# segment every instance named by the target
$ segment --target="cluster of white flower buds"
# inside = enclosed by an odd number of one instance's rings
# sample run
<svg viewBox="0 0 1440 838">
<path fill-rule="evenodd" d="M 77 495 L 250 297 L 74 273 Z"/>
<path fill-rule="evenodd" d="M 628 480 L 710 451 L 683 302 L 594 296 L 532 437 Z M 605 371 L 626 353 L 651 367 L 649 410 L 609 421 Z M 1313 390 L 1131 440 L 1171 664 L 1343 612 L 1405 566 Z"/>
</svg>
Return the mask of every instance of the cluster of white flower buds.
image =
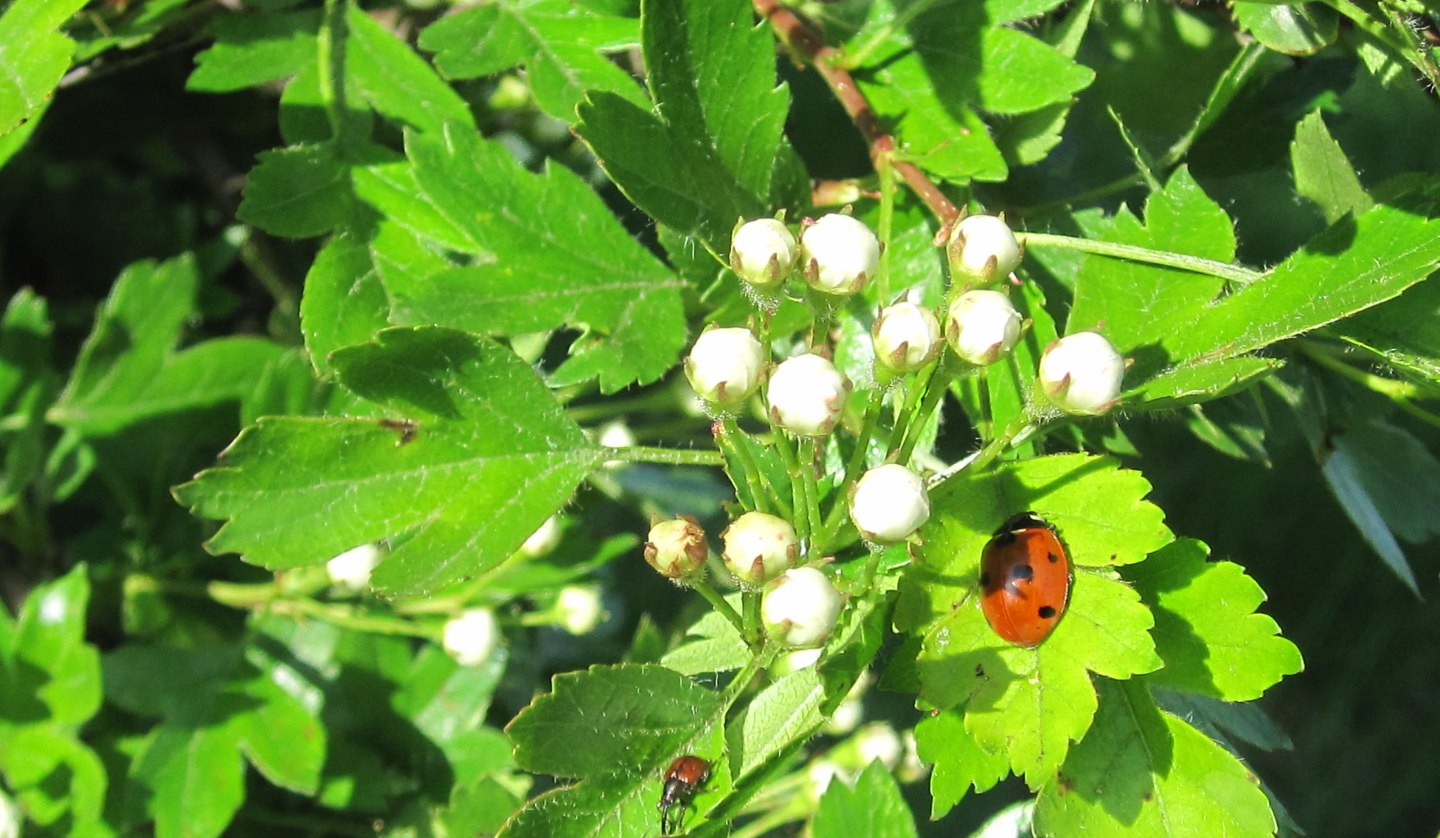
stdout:
<svg viewBox="0 0 1440 838">
<path fill-rule="evenodd" d="M 1003 283 L 1023 260 L 1024 247 L 1001 216 L 977 214 L 962 219 L 952 226 L 945 248 L 954 285 L 943 313 L 924 306 L 912 295 L 880 309 L 871 329 L 876 378 L 881 385 L 934 364 L 949 349 L 955 363 L 977 368 L 994 364 L 1012 353 L 1027 326 Z M 773 365 L 766 345 L 747 327 L 710 327 L 699 336 L 683 364 L 693 390 L 719 415 L 734 415 L 764 386 L 765 413 L 774 427 L 802 439 L 832 434 L 844 413 L 853 384 L 826 355 L 804 351 Z M 723 564 L 744 592 L 762 592 L 760 617 L 768 637 L 792 649 L 815 649 L 823 645 L 835 627 L 844 598 L 813 556 L 807 556 L 792 523 L 762 511 L 747 511 L 735 518 L 721 535 Z M 736 225 L 729 264 L 757 302 L 778 300 L 778 290 L 793 279 L 808 286 L 812 299 L 830 300 L 860 293 L 879 271 L 883 245 L 864 223 L 847 214 L 831 214 L 799 225 L 799 235 L 780 218 L 761 218 Z M 1117 404 L 1126 362 L 1109 342 L 1096 332 L 1078 332 L 1055 342 L 1043 352 L 1035 391 L 1061 412 L 1099 416 Z M 930 517 L 930 503 L 924 478 L 904 465 L 891 462 L 868 470 L 845 490 L 850 522 L 873 551 L 913 539 Z M 645 560 L 659 573 L 681 585 L 698 584 L 711 550 L 696 519 L 683 516 L 654 524 L 644 547 Z"/>
</svg>

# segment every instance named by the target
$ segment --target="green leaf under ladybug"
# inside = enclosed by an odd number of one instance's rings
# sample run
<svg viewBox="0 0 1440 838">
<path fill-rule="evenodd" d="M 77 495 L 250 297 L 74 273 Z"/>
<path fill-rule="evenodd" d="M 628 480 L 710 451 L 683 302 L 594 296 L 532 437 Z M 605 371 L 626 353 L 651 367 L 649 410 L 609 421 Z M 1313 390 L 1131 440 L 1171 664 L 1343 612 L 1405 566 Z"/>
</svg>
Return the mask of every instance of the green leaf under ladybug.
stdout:
<svg viewBox="0 0 1440 838">
<path fill-rule="evenodd" d="M 1142 500 L 1150 485 L 1137 472 L 1120 470 L 1112 460 L 1084 455 L 1062 455 L 1003 465 L 990 474 L 953 479 L 932 494 L 932 518 L 922 533 L 924 544 L 904 582 L 896 622 L 904 629 L 924 635 L 917 668 L 923 700 L 939 708 L 963 707 L 966 729 L 985 752 L 1005 756 L 1011 768 L 1036 788 L 1057 771 L 1071 742 L 1084 735 L 1098 706 L 1089 671 L 1121 680 L 1162 666 L 1149 634 L 1154 618 L 1111 566 L 1134 563 L 1173 539 L 1159 509 Z M 1052 633 L 1033 649 L 1016 646 L 997 635 L 981 610 L 979 577 L 982 556 L 996 526 L 1022 510 L 1032 510 L 1057 527 L 1075 570 L 1068 606 Z"/>
</svg>

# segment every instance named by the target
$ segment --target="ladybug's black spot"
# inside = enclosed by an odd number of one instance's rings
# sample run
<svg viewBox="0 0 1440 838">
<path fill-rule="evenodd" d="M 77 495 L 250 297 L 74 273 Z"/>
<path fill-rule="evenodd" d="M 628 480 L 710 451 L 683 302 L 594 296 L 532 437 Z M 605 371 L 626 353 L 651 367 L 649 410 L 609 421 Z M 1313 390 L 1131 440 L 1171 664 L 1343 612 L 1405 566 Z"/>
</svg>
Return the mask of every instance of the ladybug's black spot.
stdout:
<svg viewBox="0 0 1440 838">
<path fill-rule="evenodd" d="M 1059 556 L 1053 553 L 1048 553 L 1047 556 L 1048 561 L 1053 564 L 1059 562 Z"/>
<path fill-rule="evenodd" d="M 1056 609 L 1048 605 L 1039 607 L 1038 614 L 1040 618 L 1048 620 L 1054 617 L 1056 613 Z"/>
<path fill-rule="evenodd" d="M 1034 574 L 1033 569 L 1028 563 L 1020 563 L 1011 567 L 1009 574 L 1012 581 L 1028 581 L 1032 579 Z"/>
<path fill-rule="evenodd" d="M 993 540 L 993 544 L 1003 547 L 1012 543 L 1016 540 L 1017 534 L 1013 531 L 1006 530 L 997 533 Z"/>
</svg>

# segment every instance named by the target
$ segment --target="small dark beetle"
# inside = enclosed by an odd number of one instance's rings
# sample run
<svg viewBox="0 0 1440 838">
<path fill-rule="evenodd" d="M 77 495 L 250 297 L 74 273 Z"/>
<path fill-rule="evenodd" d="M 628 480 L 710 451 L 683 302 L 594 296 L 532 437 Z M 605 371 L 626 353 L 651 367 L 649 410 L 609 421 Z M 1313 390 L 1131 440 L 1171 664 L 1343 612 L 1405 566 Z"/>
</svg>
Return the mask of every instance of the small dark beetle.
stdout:
<svg viewBox="0 0 1440 838">
<path fill-rule="evenodd" d="M 684 806 L 710 777 L 710 763 L 704 759 L 690 754 L 678 758 L 671 764 L 664 777 L 662 793 L 658 806 L 661 813 L 661 826 L 662 834 L 669 835 L 679 828 Z M 672 816 L 672 807 L 678 807 L 679 811 Z"/>
</svg>

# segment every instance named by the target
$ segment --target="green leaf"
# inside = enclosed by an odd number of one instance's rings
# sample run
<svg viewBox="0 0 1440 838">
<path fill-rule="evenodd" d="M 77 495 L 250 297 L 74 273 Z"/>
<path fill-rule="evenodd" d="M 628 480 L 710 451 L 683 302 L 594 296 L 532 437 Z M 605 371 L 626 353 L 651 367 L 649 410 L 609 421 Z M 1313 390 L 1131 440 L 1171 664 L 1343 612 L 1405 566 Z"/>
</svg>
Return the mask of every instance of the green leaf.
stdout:
<svg viewBox="0 0 1440 838">
<path fill-rule="evenodd" d="M 155 818 L 157 835 L 220 835 L 244 800 L 244 766 L 246 759 L 270 781 L 303 794 L 316 791 L 326 752 L 326 731 L 314 714 L 281 688 L 281 679 L 294 679 L 294 670 L 268 672 L 246 663 L 238 646 L 183 649 L 131 644 L 105 655 L 104 664 L 106 698 L 119 707 L 149 717 L 161 717 L 132 763 L 130 777 L 145 789 L 145 811 Z M 155 684 L 167 684 L 166 690 L 156 691 Z"/>
<path fill-rule="evenodd" d="M 331 238 L 316 257 L 305 280 L 305 291 L 300 304 L 301 327 L 309 357 L 317 373 L 325 375 L 333 371 L 328 354 L 339 348 L 368 341 L 388 325 L 389 299 L 366 246 L 352 235 L 346 234 Z"/>
<path fill-rule="evenodd" d="M 152 730 L 130 766 L 130 779 L 144 789 L 146 811 L 154 817 L 156 838 L 202 838 L 221 835 L 244 801 L 244 764 L 234 729 L 227 726 L 207 728 L 174 727 L 162 725 Z"/>
<path fill-rule="evenodd" d="M 1327 331 L 1374 354 L 1408 378 L 1434 392 L 1440 392 L 1440 282 L 1428 281 L 1414 286 L 1397 297 L 1331 326 Z"/>
<path fill-rule="evenodd" d="M 507 726 L 519 765 L 528 770 L 584 779 L 581 783 L 535 798 L 513 817 L 501 835 L 511 836 L 591 834 L 613 836 L 638 834 L 654 825 L 664 772 L 679 755 L 695 754 L 712 762 L 712 777 L 690 808 L 698 813 L 730 787 L 728 765 L 721 758 L 724 705 L 721 696 L 666 668 L 649 665 L 601 667 L 555 676 L 552 692 L 538 698 Z"/>
<path fill-rule="evenodd" d="M 1329 487 L 1366 542 L 1372 547 L 1396 576 L 1419 596 L 1419 589 L 1413 573 L 1392 531 L 1392 518 L 1401 530 L 1422 540 L 1434 529 L 1432 523 L 1404 521 L 1401 516 L 1433 507 L 1436 502 L 1434 474 L 1423 470 L 1435 462 L 1434 457 L 1409 435 L 1385 425 L 1374 424 L 1369 427 L 1330 438 L 1328 450 L 1323 452 L 1322 472 Z M 1398 476 L 1390 469 L 1393 465 L 1411 474 L 1424 473 L 1417 487 L 1394 482 Z M 1418 460 L 1404 460 L 1405 455 L 1417 456 Z"/>
<path fill-rule="evenodd" d="M 739 0 L 645 0 L 642 13 L 642 42 L 655 113 L 605 90 L 593 92 L 579 108 L 581 123 L 575 128 L 595 152 L 606 172 L 629 199 L 660 223 L 701 241 L 712 253 L 728 253 L 729 237 L 737 218 L 764 215 L 771 202 L 771 176 L 782 149 L 782 127 L 789 108 L 789 91 L 775 83 L 774 41 L 766 25 L 756 25 L 750 4 Z"/>
<path fill-rule="evenodd" d="M 902 584 L 902 597 L 895 621 L 903 630 L 924 632 L 923 648 L 917 662 L 923 699 L 941 709 L 964 706 L 965 727 L 985 752 L 1005 756 L 1012 768 L 1036 788 L 1058 768 L 1070 743 L 1083 735 L 1096 708 L 1095 694 L 1087 671 L 1118 679 L 1155 670 L 1162 665 L 1148 632 L 1154 621 L 1135 593 L 1105 566 L 1131 564 L 1173 539 L 1157 508 L 1141 500 L 1150 487 L 1138 473 L 1120 471 L 1108 459 L 1066 454 L 1007 464 L 988 474 L 953 478 L 931 493 L 932 516 L 921 532 L 923 545 Z M 1010 515 L 1024 509 L 1035 510 L 1059 529 L 1075 568 L 1069 608 L 1049 639 L 1031 650 L 1010 645 L 992 631 L 978 604 L 978 580 L 981 555 L 993 529 Z"/>
<path fill-rule="evenodd" d="M 374 343 L 339 350 L 331 357 L 343 385 L 397 418 L 264 419 L 241 434 L 226 454 L 223 466 L 206 471 L 174 493 L 201 516 L 227 520 L 207 546 L 212 552 L 241 552 L 247 560 L 274 569 L 322 562 L 353 546 L 403 534 L 411 536 L 393 550 L 371 578 L 376 590 L 416 596 L 500 564 L 564 502 L 601 455 L 558 407 L 528 365 L 503 348 L 450 329 L 426 328 L 385 330 Z"/>
<path fill-rule="evenodd" d="M 1254 610 L 1265 598 L 1258 584 L 1232 562 L 1206 562 L 1207 548 L 1198 541 L 1184 539 L 1170 544 L 1140 564 L 1125 569 L 1125 574 L 1155 614 L 1154 640 L 1166 667 L 1148 678 L 1151 682 L 1228 701 L 1243 701 L 1257 698 L 1284 676 L 1298 673 L 1304 668 L 1300 653 L 1293 643 L 1279 636 L 1279 628 L 1273 619 Z"/>
<path fill-rule="evenodd" d="M 454 88 L 442 81 L 432 68 L 409 47 L 356 4 L 350 2 L 346 7 L 346 30 L 344 67 L 347 93 L 366 102 L 378 113 L 393 121 L 427 132 L 438 133 L 448 123 L 457 122 L 474 129 L 474 121 L 469 106 Z"/>
<path fill-rule="evenodd" d="M 1242 355 L 1316 328 L 1388 300 L 1433 273 L 1440 262 L 1440 223 L 1393 206 L 1379 205 L 1356 217 L 1342 219 L 1261 278 L 1203 309 L 1187 323 L 1178 323 L 1162 343 L 1171 358 L 1180 360 L 1206 354 L 1217 359 Z"/>
<path fill-rule="evenodd" d="M 1184 719 L 1211 738 L 1224 744 L 1228 736 L 1266 751 L 1294 749 L 1293 741 L 1266 713 L 1259 704 L 1252 702 L 1229 702 L 1157 687 L 1152 690 L 1156 703 L 1164 710 L 1174 716 Z"/>
<path fill-rule="evenodd" d="M 257 165 L 250 171 L 238 214 L 239 218 L 274 235 L 292 238 L 312 237 L 326 233 L 349 218 L 354 211 L 348 166 L 340 157 L 335 145 L 304 145 L 263 152 Z"/>
<path fill-rule="evenodd" d="M 564 0 L 534 0 L 481 5 L 437 20 L 420 34 L 420 47 L 436 53 L 435 64 L 449 78 L 468 79 L 496 74 L 522 65 L 537 105 L 548 114 L 567 123 L 575 120 L 576 108 L 587 91 L 604 90 L 644 107 L 646 100 L 636 82 L 605 54 L 635 47 L 639 42 L 639 31 L 634 19 L 597 13 Z"/>
<path fill-rule="evenodd" d="M 1073 102 L 1062 101 L 1029 113 L 1019 115 L 994 126 L 995 139 L 1009 165 L 1027 165 L 1039 162 L 1060 142 Z M 1060 56 L 1075 59 L 1093 16 L 1097 0 L 1086 0 L 1068 11 L 1048 38 Z M 1020 0 L 1018 8 L 1008 9 L 1001 15 L 993 2 L 986 6 L 992 20 L 1008 20 L 1011 14 L 1026 11 L 1024 0 Z M 1049 5 L 1052 0 L 1043 0 L 1039 5 Z"/>
<path fill-rule="evenodd" d="M 627 233 L 594 192 L 566 168 L 555 166 L 538 175 L 528 173 L 503 147 L 457 126 L 438 141 L 411 134 L 407 143 L 418 195 L 447 223 L 446 238 L 463 237 L 465 249 L 481 257 L 471 264 L 437 271 L 432 263 L 418 272 L 381 269 L 397 308 L 396 318 L 412 323 L 436 323 L 474 331 L 516 334 L 566 327 L 588 330 L 571 347 L 571 357 L 554 373 L 555 384 L 570 384 L 598 378 L 603 392 L 613 392 L 630 384 L 652 382 L 675 364 L 686 337 L 679 291 L 683 283 Z M 382 201 L 377 208 L 389 211 L 406 177 L 388 170 L 386 182 L 362 174 L 362 194 Z M 375 243 L 377 263 L 416 264 L 411 244 L 394 235 L 383 240 L 397 251 Z M 413 228 L 435 230 L 434 220 L 422 219 Z"/>
<path fill-rule="evenodd" d="M 1311 55 L 1334 43 L 1338 33 L 1339 16 L 1336 10 L 1321 3 L 1291 3 L 1251 2 L 1247 0 L 1234 0 L 1232 6 L 1238 25 L 1271 50 L 1297 56 Z"/>
<path fill-rule="evenodd" d="M 1310 113 L 1297 124 L 1295 137 L 1290 146 L 1291 165 L 1294 171 L 1297 191 L 1320 207 L 1327 224 L 1332 224 L 1347 214 L 1359 215 L 1372 207 L 1373 203 L 1340 145 L 1333 139 L 1325 125 L 1321 112 L 1317 110 Z"/>
<path fill-rule="evenodd" d="M 40 114 L 47 106 L 65 71 L 69 69 L 76 43 L 57 30 L 86 4 L 81 0 L 14 0 L 0 17 L 0 136 L 4 136 Z"/>
<path fill-rule="evenodd" d="M 4 776 L 7 789 L 13 793 L 25 820 L 41 826 L 63 825 L 70 828 L 63 834 L 113 835 L 102 817 L 109 782 L 104 765 L 96 754 L 76 737 L 74 732 L 50 722 L 13 727 L 0 725 L 0 775 Z M 40 834 L 61 834 L 56 830 Z"/>
<path fill-rule="evenodd" d="M 918 55 L 908 48 L 898 47 L 891 54 L 876 56 L 875 69 L 856 71 L 855 78 L 876 113 L 893 132 L 917 165 L 939 178 L 952 181 L 977 180 L 995 182 L 1006 180 L 1009 170 L 987 127 L 975 109 L 964 104 L 942 100 L 932 78 Z"/>
<path fill-rule="evenodd" d="M 22 422 L 17 427 L 0 430 L 0 447 L 5 451 L 0 468 L 0 514 L 8 511 L 21 501 L 22 496 L 43 467 L 46 439 L 44 414 L 55 388 L 49 362 L 54 327 L 50 320 L 46 300 L 27 288 L 22 288 L 11 297 L 0 320 L 0 417 L 14 417 Z"/>
<path fill-rule="evenodd" d="M 751 658 L 752 654 L 741 635 L 730 622 L 717 612 L 709 611 L 686 630 L 686 636 L 697 638 L 683 643 L 663 656 L 661 664 L 687 675 L 694 675 L 707 672 L 721 672 L 741 669 Z M 732 604 L 738 606 L 738 597 L 734 597 Z"/>
<path fill-rule="evenodd" d="M 811 834 L 816 838 L 849 838 L 860 834 L 871 838 L 910 838 L 917 835 L 912 815 L 898 784 L 882 763 L 874 761 L 855 780 L 853 788 L 840 781 L 832 781 L 822 796 L 811 825 Z"/>
<path fill-rule="evenodd" d="M 1036 835 L 1193 835 L 1197 834 L 1270 835 L 1276 831 L 1275 819 L 1256 778 L 1239 760 L 1180 719 L 1158 711 L 1144 686 L 1134 682 L 1115 684 L 1103 682 L 1101 709 L 1090 732 L 1076 745 L 1059 776 L 1039 792 L 1035 814 Z"/>
<path fill-rule="evenodd" d="M 96 648 L 85 641 L 90 586 L 83 563 L 56 581 L 35 587 L 23 602 L 5 646 L 0 649 L 0 718 L 12 722 L 47 722 L 74 728 L 93 717 L 101 705 L 100 657 Z"/>
<path fill-rule="evenodd" d="M 1224 281 L 1213 276 L 1092 255 L 1086 257 L 1076 281 L 1074 305 L 1065 328 L 1067 333 L 1099 328 L 1122 353 L 1136 353 L 1136 369 L 1130 373 L 1132 379 L 1156 370 L 1166 359 L 1153 356 L 1152 344 L 1158 343 L 1182 325 L 1192 322 L 1211 304 L 1224 287 Z M 1088 232 L 1104 240 L 1229 262 L 1235 255 L 1236 240 L 1229 217 L 1197 184 L 1185 166 L 1176 170 L 1162 191 L 1152 193 L 1146 204 L 1144 226 L 1125 209 Z M 1172 354 L 1168 361 L 1179 362 L 1190 356 Z"/>
<path fill-rule="evenodd" d="M 1182 405 L 1196 404 L 1234 394 L 1284 366 L 1283 360 L 1253 356 L 1242 356 L 1211 362 L 1201 362 L 1186 364 L 1161 372 L 1122 396 L 1126 409 L 1149 410 L 1169 410 Z"/>
<path fill-rule="evenodd" d="M 212 45 L 195 56 L 196 68 L 186 81 L 186 90 L 216 93 L 238 91 L 295 75 L 303 68 L 317 60 L 316 30 L 321 19 L 316 9 L 295 12 L 249 13 L 229 14 L 214 18 L 206 32 L 213 40 Z"/>
<path fill-rule="evenodd" d="M 683 675 L 659 666 L 594 666 L 585 671 L 556 675 L 550 694 L 539 697 L 507 726 L 506 731 L 514 743 L 516 762 L 526 770 L 563 777 L 582 778 L 645 771 L 686 752 L 718 719 L 722 706 L 719 694 L 700 686 Z"/>
<path fill-rule="evenodd" d="M 1009 774 L 1009 764 L 1004 756 L 991 754 L 982 749 L 965 728 L 962 714 L 951 710 L 941 710 L 928 715 L 917 724 L 914 731 L 917 752 L 923 761 L 934 767 L 929 781 L 932 798 L 931 819 L 937 821 L 962 801 L 972 787 L 978 793 L 990 790 Z"/>
<path fill-rule="evenodd" d="M 238 400 L 250 395 L 262 371 L 284 353 L 284 348 L 265 340 L 241 337 L 217 338 L 179 352 L 174 351 L 186 321 L 192 316 L 198 279 L 193 259 L 187 255 L 161 263 L 148 261 L 132 264 L 120 275 L 96 317 L 96 322 L 82 349 L 67 386 L 48 416 L 51 421 L 88 435 L 107 435 L 147 418 Z"/>
<path fill-rule="evenodd" d="M 738 778 L 745 778 L 760 770 L 771 759 L 814 734 L 827 717 L 822 709 L 827 697 L 827 685 L 815 667 L 811 666 L 781 677 L 762 690 L 727 728 L 728 750 Z"/>
</svg>

